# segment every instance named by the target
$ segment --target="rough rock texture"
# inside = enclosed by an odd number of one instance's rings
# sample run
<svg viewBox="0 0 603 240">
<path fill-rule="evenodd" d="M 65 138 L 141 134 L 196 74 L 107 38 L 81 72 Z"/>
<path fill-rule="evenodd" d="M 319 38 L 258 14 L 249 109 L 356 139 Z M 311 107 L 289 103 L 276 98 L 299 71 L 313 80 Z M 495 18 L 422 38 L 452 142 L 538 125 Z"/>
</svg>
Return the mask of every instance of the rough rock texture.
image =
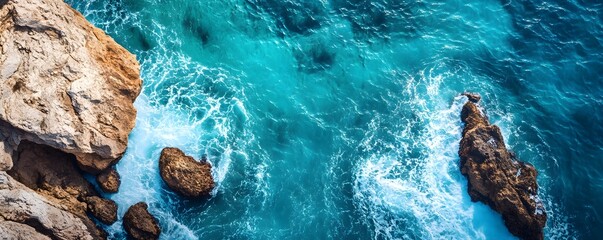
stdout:
<svg viewBox="0 0 603 240">
<path fill-rule="evenodd" d="M 159 164 L 160 174 L 165 183 L 173 190 L 180 194 L 189 197 L 194 197 L 209 196 L 214 187 L 214 181 L 211 172 L 211 165 L 205 161 L 201 162 L 197 162 L 191 157 L 186 155 L 180 150 L 176 148 L 164 148 L 161 153 Z"/>
<path fill-rule="evenodd" d="M 120 175 L 118 173 L 115 168 L 111 168 L 101 172 L 98 176 L 97 174 L 96 180 L 99 185 L 100 188 L 105 192 L 110 193 L 114 193 L 118 192 L 119 187 L 121 183 Z"/>
<path fill-rule="evenodd" d="M 123 224 L 124 228 L 131 238 L 139 240 L 147 240 L 158 239 L 160 234 L 160 229 L 157 220 L 148 212 L 148 208 L 147 204 L 143 202 L 139 202 L 128 209 L 124 216 L 123 220 Z"/>
<path fill-rule="evenodd" d="M 139 66 L 134 56 L 119 45 L 101 30 L 94 27 L 79 13 L 60 0 L 2 0 L 0 4 L 0 138 L 0 169 L 7 170 L 6 155 L 11 153 L 23 139 L 52 147 L 75 155 L 81 168 L 95 174 L 107 168 L 118 160 L 125 151 L 129 132 L 134 127 L 136 111 L 132 104 L 140 91 Z"/>
<path fill-rule="evenodd" d="M 117 204 L 113 201 L 108 199 L 104 199 L 96 196 L 86 198 L 86 202 L 88 207 L 88 211 L 96 218 L 102 222 L 109 225 L 114 223 L 117 219 Z"/>
<path fill-rule="evenodd" d="M 86 205 L 83 201 L 86 197 L 99 195 L 94 188 L 82 175 L 75 163 L 75 158 L 72 154 L 68 154 L 44 145 L 42 145 L 23 140 L 19 146 L 14 162 L 13 168 L 7 172 L 16 180 L 36 191 L 42 195 L 54 197 L 56 199 L 71 212 L 84 215 L 86 211 Z"/>
<path fill-rule="evenodd" d="M 487 119 L 476 104 L 479 98 L 467 102 L 462 109 L 461 117 L 465 125 L 459 151 L 461 162 L 461 173 L 467 177 L 469 195 L 473 201 L 480 201 L 488 205 L 493 209 L 501 214 L 509 231 L 513 234 L 523 239 L 543 239 L 543 228 L 546 222 L 547 216 L 543 206 L 538 197 L 538 186 L 536 181 L 537 173 L 535 168 L 531 165 L 517 160 L 514 154 L 507 150 L 500 129 L 495 125 L 490 125 Z"/>
<path fill-rule="evenodd" d="M 79 216 L 64 210 L 62 206 L 51 200 L 38 194 L 24 185 L 16 181 L 5 172 L 0 172 L 0 220 L 0 225 L 5 227 L 0 227 L 0 236 L 9 236 L 18 235 L 23 231 L 29 235 L 21 235 L 22 238 L 31 239 L 29 236 L 40 237 L 41 234 L 54 239 L 104 239 L 106 234 L 95 227 L 94 223 L 84 216 Z M 23 227 L 6 229 L 7 226 L 17 226 L 11 222 L 23 224 L 30 226 L 31 228 Z M 34 234 L 29 231 L 33 228 L 39 234 Z"/>
<path fill-rule="evenodd" d="M 106 237 L 85 214 L 88 210 L 103 221 L 112 221 L 116 216 L 114 203 L 99 198 L 93 186 L 84 179 L 79 169 L 95 174 L 107 169 L 119 159 L 126 149 L 128 135 L 134 126 L 136 111 L 133 106 L 133 102 L 140 92 L 139 66 L 134 56 L 120 46 L 102 31 L 92 26 L 84 17 L 61 0 L 0 0 L 0 237 L 14 238 L 43 239 L 43 235 L 52 239 L 97 239 Z"/>
<path fill-rule="evenodd" d="M 37 232 L 34 228 L 24 224 L 8 221 L 0 222 L 0 239 L 23 240 L 49 240 L 51 239 L 47 236 Z"/>
</svg>

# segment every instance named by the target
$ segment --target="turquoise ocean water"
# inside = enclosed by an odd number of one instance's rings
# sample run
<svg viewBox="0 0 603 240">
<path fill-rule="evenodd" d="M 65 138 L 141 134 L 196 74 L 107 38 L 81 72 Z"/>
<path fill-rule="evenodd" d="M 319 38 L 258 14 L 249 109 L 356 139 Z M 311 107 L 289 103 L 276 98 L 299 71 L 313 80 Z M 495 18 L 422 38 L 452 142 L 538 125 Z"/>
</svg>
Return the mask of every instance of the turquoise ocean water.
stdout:
<svg viewBox="0 0 603 240">
<path fill-rule="evenodd" d="M 106 195 L 118 203 L 120 216 L 134 203 L 145 200 L 162 224 L 162 239 L 512 239 L 500 216 L 481 203 L 472 203 L 466 191 L 466 180 L 459 172 L 457 152 L 461 134 L 460 109 L 466 99 L 458 94 L 467 90 L 481 93 L 490 120 L 501 127 L 509 145 L 521 159 L 535 165 L 539 171 L 540 198 L 545 202 L 549 218 L 545 231 L 546 239 L 603 239 L 603 5 L 597 1 L 429 0 L 415 1 L 395 0 L 280 0 L 94 0 L 84 1 L 66 0 L 138 57 L 144 82 L 142 93 L 135 104 L 138 110 L 137 124 L 131 135 L 128 151 L 117 167 L 123 178 L 119 194 Z M 168 190 L 158 175 L 158 158 L 162 147 L 176 146 L 198 159 L 205 153 L 212 164 L 217 187 L 211 199 L 202 201 L 182 199 Z M 124 238 L 120 220 L 107 228 L 112 238 Z"/>
</svg>

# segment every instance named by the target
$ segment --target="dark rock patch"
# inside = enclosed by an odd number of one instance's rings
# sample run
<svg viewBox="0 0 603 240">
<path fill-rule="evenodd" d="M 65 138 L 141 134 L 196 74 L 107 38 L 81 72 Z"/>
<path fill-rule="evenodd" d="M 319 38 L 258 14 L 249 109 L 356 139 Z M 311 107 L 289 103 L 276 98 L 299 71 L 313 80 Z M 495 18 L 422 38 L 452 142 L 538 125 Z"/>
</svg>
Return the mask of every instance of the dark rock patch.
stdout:
<svg viewBox="0 0 603 240">
<path fill-rule="evenodd" d="M 100 188 L 105 192 L 110 193 L 114 193 L 118 192 L 118 189 L 121 183 L 120 175 L 114 167 L 112 167 L 102 172 L 98 175 L 96 176 L 96 180 L 99 185 Z"/>
<path fill-rule="evenodd" d="M 123 225 L 125 230 L 131 238 L 138 240 L 149 240 L 158 239 L 161 231 L 158 223 L 157 219 L 148 212 L 148 205 L 143 202 L 139 202 L 128 209 L 124 216 L 123 221 Z"/>
<path fill-rule="evenodd" d="M 294 34 L 301 35 L 307 35 L 320 28 L 325 24 L 327 12 L 323 5 L 318 1 L 290 1 L 268 0 L 246 0 L 252 11 L 261 13 L 264 12 L 270 15 L 275 22 L 277 28 L 281 30 L 277 34 L 281 37 Z"/>
<path fill-rule="evenodd" d="M 205 45 L 209 42 L 210 36 L 209 32 L 206 27 L 202 24 L 202 18 L 200 14 L 195 13 L 192 9 L 188 9 L 182 21 L 182 25 L 187 32 L 196 38 L 204 45 Z"/>
<path fill-rule="evenodd" d="M 309 49 L 298 51 L 293 54 L 298 64 L 298 71 L 303 72 L 310 73 L 314 73 L 320 71 L 326 70 L 331 68 L 335 62 L 336 54 L 323 43 L 317 43 L 312 45 Z"/>
<path fill-rule="evenodd" d="M 88 206 L 88 212 L 96 218 L 105 224 L 109 225 L 114 223 L 117 219 L 117 205 L 114 201 L 107 199 L 99 198 L 101 197 L 92 196 L 85 199 Z"/>
</svg>

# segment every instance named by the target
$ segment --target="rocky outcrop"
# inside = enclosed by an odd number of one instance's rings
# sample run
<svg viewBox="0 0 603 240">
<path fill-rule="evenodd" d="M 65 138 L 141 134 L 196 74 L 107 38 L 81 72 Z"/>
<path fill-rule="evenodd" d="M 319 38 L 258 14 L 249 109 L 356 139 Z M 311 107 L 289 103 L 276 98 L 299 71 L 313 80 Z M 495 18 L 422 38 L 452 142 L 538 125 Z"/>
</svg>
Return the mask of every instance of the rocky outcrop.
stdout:
<svg viewBox="0 0 603 240">
<path fill-rule="evenodd" d="M 21 240 L 52 240 L 47 236 L 37 232 L 34 228 L 24 224 L 8 221 L 0 222 L 0 231 L 2 239 Z"/>
<path fill-rule="evenodd" d="M 214 181 L 211 172 L 211 165 L 205 161 L 201 162 L 197 162 L 191 157 L 184 154 L 180 149 L 174 148 L 164 148 L 161 153 L 159 164 L 160 174 L 162 178 L 168 187 L 180 194 L 187 197 L 205 197 L 209 196 L 214 187 Z"/>
<path fill-rule="evenodd" d="M 470 101 L 463 106 L 461 117 L 465 125 L 459 151 L 461 161 L 460 165 L 462 174 L 467 177 L 469 195 L 473 201 L 480 201 L 488 205 L 493 209 L 501 214 L 507 227 L 511 233 L 523 239 L 543 239 L 543 229 L 546 222 L 547 216 L 543 206 L 538 197 L 537 173 L 535 168 L 531 165 L 517 160 L 514 154 L 507 149 L 501 132 L 497 125 L 491 125 L 486 117 L 477 105 L 480 98 L 469 97 Z"/>
<path fill-rule="evenodd" d="M 117 204 L 113 201 L 108 199 L 104 199 L 96 196 L 92 196 L 85 199 L 88 207 L 88 211 L 96 218 L 105 224 L 109 225 L 114 223 L 117 219 Z"/>
<path fill-rule="evenodd" d="M 116 207 L 112 201 L 99 198 L 95 189 L 83 176 L 81 170 L 95 174 L 107 169 L 117 162 L 125 151 L 129 133 L 134 126 L 136 114 L 133 103 L 140 91 L 139 66 L 134 56 L 128 52 L 103 32 L 93 26 L 79 13 L 60 0 L 0 0 L 0 236 L 13 238 L 90 239 L 104 238 L 104 234 L 87 216 L 87 211 L 107 223 L 115 221 Z M 100 186 L 113 189 L 115 183 L 110 178 Z"/>
<path fill-rule="evenodd" d="M 105 238 L 105 233 L 97 229 L 93 222 L 84 216 L 79 216 L 70 212 L 65 210 L 63 206 L 52 200 L 52 197 L 44 197 L 18 182 L 11 177 L 5 172 L 0 172 L 0 225 L 5 227 L 0 227 L 0 236 L 9 236 L 21 234 L 29 234 L 20 236 L 29 238 L 29 236 L 39 237 L 42 239 L 41 235 L 54 239 L 101 239 Z M 18 226 L 18 228 L 13 228 L 7 229 L 8 226 Z M 37 234 L 31 233 L 32 227 Z M 23 226 L 27 224 L 30 228 Z M 20 224 L 16 225 L 12 222 Z"/>
<path fill-rule="evenodd" d="M 118 173 L 115 168 L 110 168 L 106 170 L 97 175 L 96 180 L 99 185 L 100 188 L 105 192 L 110 193 L 114 193 L 118 192 L 118 189 L 121 183 L 120 175 Z"/>
<path fill-rule="evenodd" d="M 136 112 L 133 103 L 140 91 L 139 66 L 134 56 L 118 44 L 101 30 L 94 27 L 79 13 L 60 0 L 3 0 L 0 10 L 0 141 L 0 165 L 4 170 L 8 169 L 7 156 L 11 155 L 22 139 L 49 146 L 75 155 L 79 165 L 83 170 L 96 174 L 114 164 L 125 151 L 129 133 L 134 126 Z"/>
<path fill-rule="evenodd" d="M 17 153 L 14 159 L 14 166 L 8 173 L 16 180 L 20 182 L 44 196 L 50 196 L 59 201 L 58 203 L 66 207 L 70 212 L 85 215 L 87 206 L 83 200 L 87 197 L 92 196 L 97 196 L 98 194 L 92 185 L 83 176 L 75 163 L 75 157 L 71 154 L 66 153 L 47 146 L 38 144 L 23 140 L 19 146 Z"/>
<path fill-rule="evenodd" d="M 158 239 L 160 234 L 160 229 L 157 221 L 148 211 L 148 205 L 143 202 L 139 202 L 129 208 L 124 216 L 123 220 L 123 224 L 124 228 L 130 237 L 134 239 L 141 240 L 149 240 Z"/>
</svg>

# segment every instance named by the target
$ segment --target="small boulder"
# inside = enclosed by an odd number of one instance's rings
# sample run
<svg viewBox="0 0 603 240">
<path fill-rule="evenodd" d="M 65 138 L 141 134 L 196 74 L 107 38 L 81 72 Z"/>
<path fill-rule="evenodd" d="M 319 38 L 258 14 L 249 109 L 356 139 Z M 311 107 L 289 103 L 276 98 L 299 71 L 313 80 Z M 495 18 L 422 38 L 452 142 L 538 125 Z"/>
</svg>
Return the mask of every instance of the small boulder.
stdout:
<svg viewBox="0 0 603 240">
<path fill-rule="evenodd" d="M 123 221 L 123 226 L 125 230 L 131 238 L 139 240 L 149 240 L 158 239 L 161 231 L 156 218 L 151 215 L 148 211 L 148 205 L 143 202 L 139 202 L 128 209 L 124 216 Z"/>
<path fill-rule="evenodd" d="M 174 148 L 164 148 L 161 153 L 159 164 L 160 174 L 162 178 L 169 188 L 182 195 L 188 197 L 205 197 L 209 196 L 215 185 L 211 172 L 211 165 L 205 161 L 201 162 L 197 162 L 191 157 L 184 154 L 180 149 Z"/>
<path fill-rule="evenodd" d="M 461 95 L 463 95 L 467 97 L 469 101 L 470 101 L 474 103 L 478 103 L 481 99 L 481 95 L 477 93 L 466 92 Z"/>
<path fill-rule="evenodd" d="M 96 218 L 105 224 L 110 225 L 117 221 L 117 204 L 113 201 L 108 199 L 104 199 L 96 196 L 86 198 L 88 212 Z"/>
<path fill-rule="evenodd" d="M 120 176 L 116 169 L 114 167 L 106 170 L 97 175 L 96 180 L 101 189 L 105 192 L 110 193 L 114 193 L 118 192 L 118 189 L 121 183 Z"/>
</svg>

